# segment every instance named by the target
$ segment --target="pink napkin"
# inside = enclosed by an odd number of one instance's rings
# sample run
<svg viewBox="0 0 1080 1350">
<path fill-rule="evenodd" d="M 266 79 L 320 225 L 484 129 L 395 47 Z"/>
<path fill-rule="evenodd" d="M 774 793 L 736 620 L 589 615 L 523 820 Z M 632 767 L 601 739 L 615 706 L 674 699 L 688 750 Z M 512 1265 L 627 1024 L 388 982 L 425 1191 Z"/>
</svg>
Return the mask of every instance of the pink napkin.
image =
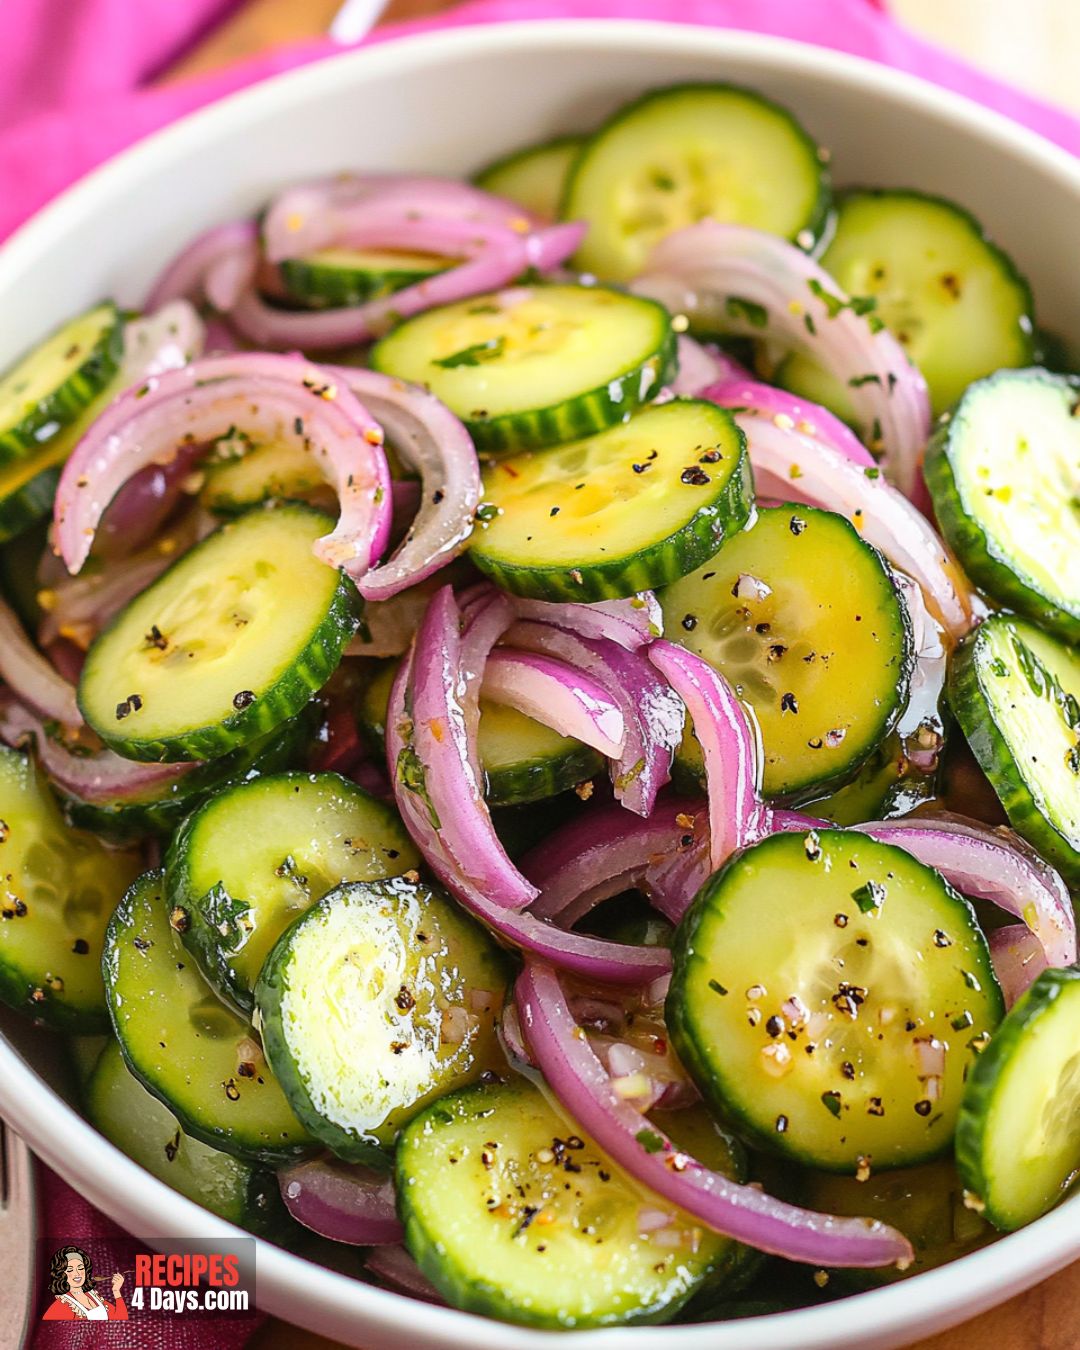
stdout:
<svg viewBox="0 0 1080 1350">
<path fill-rule="evenodd" d="M 341 50 L 326 40 L 280 50 L 209 77 L 163 88 L 148 88 L 146 83 L 238 4 L 236 0 L 0 0 L 0 240 L 68 184 L 128 145 L 189 112 L 250 83 Z M 1065 113 L 990 78 L 897 27 L 873 0 L 474 0 L 448 14 L 378 30 L 372 43 L 442 27 L 533 19 L 626 17 L 730 28 L 774 34 L 860 55 L 919 75 L 1001 111 L 1080 155 L 1080 123 Z M 68 1237 L 111 1237 L 119 1231 L 48 1170 L 42 1169 L 47 1230 Z M 156 1328 L 151 1339 L 156 1350 L 215 1350 L 240 1344 L 245 1332 L 238 1323 L 190 1323 L 179 1319 L 174 1334 Z M 108 1340 L 117 1350 L 149 1344 L 146 1327 L 113 1325 Z M 59 1344 L 40 1336 L 35 1346 Z"/>
</svg>

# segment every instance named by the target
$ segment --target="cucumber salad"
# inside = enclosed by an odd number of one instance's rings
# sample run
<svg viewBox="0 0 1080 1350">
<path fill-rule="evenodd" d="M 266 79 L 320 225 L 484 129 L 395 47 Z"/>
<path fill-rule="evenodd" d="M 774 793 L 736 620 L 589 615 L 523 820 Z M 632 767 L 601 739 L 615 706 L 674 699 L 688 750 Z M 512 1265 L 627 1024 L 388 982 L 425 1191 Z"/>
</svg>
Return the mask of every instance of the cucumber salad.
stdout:
<svg viewBox="0 0 1080 1350">
<path fill-rule="evenodd" d="M 286 187 L 252 218 L 212 225 L 166 267 L 136 313 L 105 299 L 59 328 L 0 378 L 0 999 L 67 1041 L 88 1120 L 150 1173 L 227 1220 L 314 1260 L 424 1300 L 548 1329 L 763 1315 L 919 1274 L 1036 1220 L 1065 1197 L 1080 1170 L 1080 980 L 1073 898 L 1080 887 L 1080 378 L 1036 320 L 1024 277 L 961 205 L 908 188 L 831 186 L 828 154 L 783 106 L 720 82 L 656 90 L 594 127 L 511 154 L 472 180 L 356 172 Z"/>
</svg>

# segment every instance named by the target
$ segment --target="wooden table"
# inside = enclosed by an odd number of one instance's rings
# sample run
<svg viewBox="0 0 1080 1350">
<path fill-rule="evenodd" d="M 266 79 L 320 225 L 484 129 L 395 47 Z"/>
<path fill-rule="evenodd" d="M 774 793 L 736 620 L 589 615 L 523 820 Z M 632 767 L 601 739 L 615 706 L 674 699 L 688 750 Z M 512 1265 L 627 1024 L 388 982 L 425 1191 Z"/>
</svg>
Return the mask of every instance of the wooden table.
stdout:
<svg viewBox="0 0 1080 1350">
<path fill-rule="evenodd" d="M 1022 1296 L 954 1330 L 918 1343 L 912 1350 L 1049 1350 L 1080 1350 L 1080 1267 L 1078 1263 Z M 270 48 L 324 34 L 343 0 L 251 0 L 237 15 L 167 73 L 168 80 L 204 73 Z M 334 1350 L 335 1343 L 303 1333 L 281 1322 L 270 1322 L 257 1339 L 258 1350 Z M 384 15 L 389 21 L 418 17 L 452 7 L 447 0 L 391 0 Z M 1059 6 L 1063 21 L 1075 0 L 1025 0 L 1010 13 L 1005 12 L 1011 0 L 1001 0 L 993 5 L 999 23 L 1011 19 L 1022 26 L 1031 3 L 1039 10 Z M 913 18 L 924 18 L 914 0 L 896 0 L 896 10 L 913 9 Z M 1030 72 L 1033 84 L 1039 79 L 1048 54 L 1039 54 Z M 952 0 L 934 0 L 934 5 L 947 11 Z M 1078 52 L 1073 53 L 1069 74 L 1074 77 Z M 1022 80 L 1024 68 L 1013 76 Z"/>
</svg>

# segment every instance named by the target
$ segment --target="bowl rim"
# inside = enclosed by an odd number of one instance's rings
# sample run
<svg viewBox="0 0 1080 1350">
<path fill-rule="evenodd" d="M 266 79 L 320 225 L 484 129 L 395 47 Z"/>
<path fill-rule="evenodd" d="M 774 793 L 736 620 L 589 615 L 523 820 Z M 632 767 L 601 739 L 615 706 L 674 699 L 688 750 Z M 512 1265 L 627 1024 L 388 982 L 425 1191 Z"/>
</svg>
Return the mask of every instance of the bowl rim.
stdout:
<svg viewBox="0 0 1080 1350">
<path fill-rule="evenodd" d="M 1080 197 L 1080 161 L 1036 133 L 952 91 L 864 58 L 774 36 L 660 21 L 577 19 L 475 25 L 403 35 L 297 67 L 227 96 L 146 137 L 100 166 L 45 207 L 0 245 L 0 289 L 15 284 L 21 271 L 46 256 L 59 237 L 99 211 L 151 165 L 161 167 L 208 140 L 223 126 L 242 127 L 375 73 L 404 74 L 478 53 L 495 58 L 503 50 L 525 48 L 556 55 L 570 43 L 578 50 L 715 54 L 718 58 L 840 82 L 873 99 L 889 96 L 1029 164 Z M 931 1322 L 935 1330 L 962 1321 L 1045 1278 L 1080 1255 L 1080 1195 L 1022 1230 L 934 1271 L 856 1296 L 857 1330 L 837 1329 L 836 1304 L 814 1306 L 738 1322 L 629 1327 L 559 1333 L 569 1343 L 665 1350 L 676 1341 L 682 1350 L 818 1350 L 846 1345 L 898 1345 Z M 40 1157 L 105 1213 L 116 1213 L 115 1194 L 124 1194 L 127 1219 L 148 1242 L 178 1235 L 225 1240 L 247 1235 L 155 1179 L 101 1135 L 39 1076 L 5 1036 L 0 1035 L 0 1093 L 4 1115 Z M 259 1305 L 293 1321 L 311 1305 L 330 1311 L 342 1329 L 351 1319 L 358 1333 L 416 1335 L 416 1301 L 308 1261 L 264 1240 L 258 1240 Z M 425 1333 L 441 1345 L 491 1350 L 534 1350 L 552 1345 L 551 1334 L 429 1304 L 423 1310 Z"/>
</svg>

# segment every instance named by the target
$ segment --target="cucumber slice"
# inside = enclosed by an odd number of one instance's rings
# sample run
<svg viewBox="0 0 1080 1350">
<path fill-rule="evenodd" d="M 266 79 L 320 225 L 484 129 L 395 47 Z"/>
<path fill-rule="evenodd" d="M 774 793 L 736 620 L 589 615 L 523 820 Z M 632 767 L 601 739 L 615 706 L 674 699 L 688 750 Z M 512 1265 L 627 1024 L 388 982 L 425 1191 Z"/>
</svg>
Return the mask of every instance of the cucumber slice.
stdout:
<svg viewBox="0 0 1080 1350">
<path fill-rule="evenodd" d="M 588 438 L 539 453 L 523 453 L 488 467 L 483 490 L 493 518 L 479 522 L 470 544 L 471 560 L 501 586 L 513 593 L 550 600 L 590 601 L 625 596 L 676 580 L 700 565 L 748 521 L 752 498 L 752 480 L 744 435 L 727 411 L 702 401 L 679 399 L 641 411 L 628 421 Z"/>
<path fill-rule="evenodd" d="M 329 308 L 361 305 L 423 281 L 450 266 L 445 258 L 406 252 L 327 249 L 300 258 L 286 259 L 279 265 L 278 274 L 288 296 L 310 308 Z"/>
<path fill-rule="evenodd" d="M 970 387 L 948 421 L 941 426 L 928 448 L 924 470 L 939 524 L 970 577 L 996 599 L 1053 630 L 1075 646 L 1080 645 L 1080 416 L 1080 380 L 1035 370 L 1001 372 Z"/>
<path fill-rule="evenodd" d="M 984 1245 L 995 1237 L 993 1228 L 964 1202 L 964 1188 L 952 1158 L 947 1157 L 920 1166 L 872 1174 L 864 1179 L 814 1172 L 804 1173 L 800 1190 L 800 1203 L 820 1212 L 852 1217 L 866 1216 L 894 1226 L 908 1238 L 914 1250 L 914 1262 L 902 1271 L 895 1265 L 865 1270 L 847 1270 L 832 1273 L 849 1286 L 860 1288 L 892 1283 L 948 1263 Z"/>
<path fill-rule="evenodd" d="M 0 747 L 0 859 L 4 886 L 0 895 L 0 1000 L 40 1023 L 79 1034 L 107 1030 L 108 1022 L 100 965 L 105 927 L 116 903 L 141 868 L 136 855 L 105 850 L 94 837 L 68 829 L 43 780 L 25 755 Z"/>
<path fill-rule="evenodd" d="M 803 795 L 852 776 L 888 736 L 908 701 L 913 652 L 908 613 L 886 563 L 845 518 L 827 511 L 791 505 L 760 509 L 752 527 L 734 536 L 700 569 L 667 588 L 661 596 L 666 631 L 725 675 L 752 710 L 760 728 L 764 752 L 763 791 L 770 797 Z M 688 728 L 677 756 L 700 779 L 703 775 L 700 747 Z"/>
<path fill-rule="evenodd" d="M 105 386 L 117 370 L 122 353 L 123 319 L 113 302 L 104 302 L 65 324 L 0 377 L 0 465 L 34 451 L 74 418 Z"/>
<path fill-rule="evenodd" d="M 187 915 L 183 940 L 218 993 L 247 1013 L 254 1007 L 254 986 L 269 951 L 288 925 L 331 889 L 344 881 L 369 881 L 397 875 L 419 866 L 419 857 L 394 808 L 334 773 L 310 774 L 295 772 L 253 778 L 220 792 L 187 818 L 173 839 L 165 863 L 169 910 Z"/>
<path fill-rule="evenodd" d="M 1080 967 L 1044 970 L 1011 1010 L 970 1074 L 957 1125 L 956 1148 L 957 1164 L 965 1185 L 981 1204 L 987 1220 L 1008 1232 L 1035 1220 L 1061 1200 L 1080 1174 L 1080 1017 Z"/>
<path fill-rule="evenodd" d="M 75 827 L 89 830 L 115 843 L 144 839 L 148 836 L 168 836 L 209 796 L 234 783 L 262 774 L 276 773 L 289 767 L 305 750 L 312 738 L 314 716 L 306 709 L 302 714 L 247 745 L 218 759 L 209 761 L 166 788 L 139 797 L 107 802 L 91 802 L 71 795 L 52 785 L 66 819 Z"/>
<path fill-rule="evenodd" d="M 290 444 L 272 444 L 248 449 L 239 456 L 212 458 L 205 465 L 205 482 L 199 496 L 206 509 L 222 516 L 234 516 L 253 506 L 272 500 L 302 500 L 312 498 L 322 500 L 328 492 L 328 485 L 311 454 Z"/>
<path fill-rule="evenodd" d="M 513 201 L 540 218 L 551 221 L 557 219 L 569 172 L 584 142 L 584 137 L 570 135 L 557 138 L 513 153 L 491 164 L 477 175 L 475 181 L 482 189 Z"/>
<path fill-rule="evenodd" d="M 576 739 L 565 737 L 514 709 L 481 698 L 478 738 L 479 759 L 484 776 L 484 796 L 489 806 L 494 808 L 538 802 L 568 791 L 600 773 L 605 761 L 599 753 Z M 358 709 L 361 725 L 370 744 L 379 752 L 384 752 L 386 711 L 398 663 L 388 661 L 370 679 L 362 691 Z"/>
<path fill-rule="evenodd" d="M 910 1165 L 936 1156 L 950 1146 L 967 1068 L 1003 1014 L 1003 1000 L 973 908 L 936 873 L 899 849 L 841 829 L 774 835 L 736 855 L 705 884 L 676 934 L 672 983 L 666 1005 L 667 1025 L 677 1052 L 709 1102 L 761 1146 L 823 1170 L 853 1172 L 867 1158 L 876 1169 Z"/>
<path fill-rule="evenodd" d="M 1014 828 L 1059 869 L 1072 886 L 1080 885 L 1080 654 L 1025 621 L 1004 613 L 991 616 L 960 645 L 951 664 L 948 688 L 949 702 L 981 769 L 991 783 Z"/>
<path fill-rule="evenodd" d="M 811 248 L 829 215 L 830 191 L 823 155 L 805 130 L 786 109 L 754 92 L 727 84 L 689 84 L 652 92 L 616 113 L 586 144 L 574 164 L 563 203 L 562 218 L 587 220 L 590 229 L 574 260 L 578 268 L 607 280 L 625 281 L 642 271 L 653 247 L 668 234 L 708 217 L 776 233 Z"/>
<path fill-rule="evenodd" d="M 639 1232 L 642 1210 L 671 1207 L 653 1198 L 555 1111 L 537 1088 L 522 1080 L 467 1089 L 436 1101 L 404 1131 L 397 1152 L 397 1191 L 409 1250 L 425 1275 L 448 1301 L 459 1308 L 533 1326 L 566 1329 L 667 1320 L 738 1245 L 705 1229 L 680 1212 L 661 1234 Z"/>
<path fill-rule="evenodd" d="M 383 1166 L 402 1126 L 432 1099 L 506 1064 L 495 1032 L 509 977 L 507 958 L 486 933 L 440 892 L 405 878 L 346 884 L 325 896 L 286 930 L 267 959 L 256 987 L 256 1002 L 267 1056 L 299 1115 L 314 1135 L 343 1158 Z"/>
<path fill-rule="evenodd" d="M 222 527 L 185 555 L 122 611 L 91 645 L 79 684 L 78 701 L 88 724 L 117 752 L 136 760 L 209 760 L 255 739 L 294 716 L 329 679 L 357 625 L 361 602 L 350 578 L 314 557 L 311 545 L 334 526 L 330 517 L 307 507 L 292 503 L 272 509 L 254 509 Z"/>
<path fill-rule="evenodd" d="M 102 963 L 110 1015 L 126 1063 L 145 1088 L 168 1107 L 185 1133 L 205 1144 L 239 1157 L 281 1164 L 309 1151 L 313 1144 L 269 1070 L 249 1024 L 225 1007 L 202 977 L 181 942 L 177 929 L 184 926 L 185 914 L 169 914 L 161 871 L 150 871 L 137 880 L 122 900 L 108 926 Z"/>
<path fill-rule="evenodd" d="M 1029 365 L 1034 352 L 1031 292 L 1009 257 L 987 239 L 976 219 L 951 201 L 910 191 L 867 189 L 845 193 L 838 205 L 833 233 L 820 262 L 849 294 L 872 297 L 878 302 L 876 312 L 926 378 L 935 414 L 950 408 L 970 383 L 1002 368 Z M 822 397 L 821 376 L 804 374 L 814 362 L 799 354 L 784 364 L 784 386 L 844 414 L 831 397 Z"/>
<path fill-rule="evenodd" d="M 543 447 L 592 434 L 620 421 L 657 394 L 675 375 L 675 338 L 667 311 L 655 302 L 594 286 L 546 285 L 514 288 L 430 310 L 400 325 L 371 349 L 371 364 L 375 369 L 428 387 L 464 421 L 479 451 L 489 455 Z"/>
<path fill-rule="evenodd" d="M 232 1157 L 185 1134 L 170 1111 L 129 1072 L 117 1042 L 110 1042 L 99 1060 L 86 1088 L 86 1111 L 91 1123 L 108 1139 L 153 1176 L 220 1217 L 260 1236 L 279 1237 L 290 1225 L 274 1173 Z"/>
<path fill-rule="evenodd" d="M 806 805 L 809 813 L 839 825 L 851 825 L 870 820 L 888 819 L 908 814 L 921 805 L 930 802 L 937 794 L 938 772 L 925 773 L 912 764 L 906 755 L 902 738 L 894 731 L 872 752 L 870 757 L 849 782 L 820 799 L 815 799 Z"/>
<path fill-rule="evenodd" d="M 36 527 L 27 529 L 0 548 L 0 591 L 8 600 L 29 633 L 35 633 L 44 615 L 39 599 L 38 568 L 47 546 L 48 526 L 39 522 Z"/>
</svg>

